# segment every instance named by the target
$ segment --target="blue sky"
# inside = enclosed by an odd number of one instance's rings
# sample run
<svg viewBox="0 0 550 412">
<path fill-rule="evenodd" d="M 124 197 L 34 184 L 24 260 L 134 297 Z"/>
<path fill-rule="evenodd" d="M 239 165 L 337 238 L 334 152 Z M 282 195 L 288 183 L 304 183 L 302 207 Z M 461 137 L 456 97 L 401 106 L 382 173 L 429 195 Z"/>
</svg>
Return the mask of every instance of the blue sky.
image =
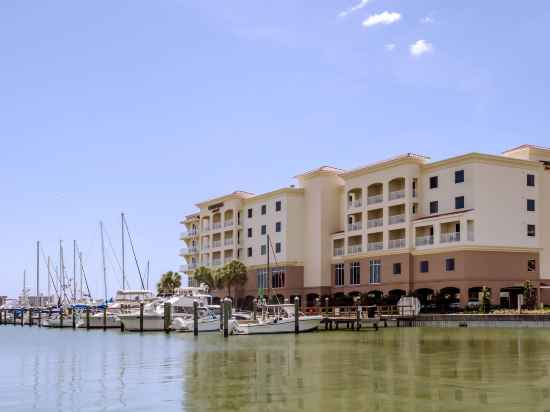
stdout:
<svg viewBox="0 0 550 412">
<path fill-rule="evenodd" d="M 22 271 L 27 268 L 34 286 L 34 242 L 41 239 L 46 254 L 56 256 L 58 239 L 64 239 L 69 263 L 72 239 L 77 239 L 83 251 L 93 295 L 102 295 L 98 222 L 101 218 L 118 248 L 120 211 L 126 211 L 141 264 L 150 258 L 153 280 L 163 271 L 178 269 L 180 220 L 197 201 L 238 189 L 259 193 L 290 184 L 294 174 L 325 164 L 349 168 L 404 152 L 419 152 L 438 159 L 471 151 L 494 153 L 524 143 L 549 145 L 548 119 L 550 2 L 538 0 L 528 2 L 396 0 L 258 1 L 151 0 L 41 1 L 4 0 L 0 4 L 0 119 L 2 200 L 0 204 L 0 294 L 16 295 L 22 287 Z M 120 279 L 109 263 L 109 290 L 120 287 Z M 132 286 L 138 286 L 136 269 L 129 267 Z"/>
</svg>

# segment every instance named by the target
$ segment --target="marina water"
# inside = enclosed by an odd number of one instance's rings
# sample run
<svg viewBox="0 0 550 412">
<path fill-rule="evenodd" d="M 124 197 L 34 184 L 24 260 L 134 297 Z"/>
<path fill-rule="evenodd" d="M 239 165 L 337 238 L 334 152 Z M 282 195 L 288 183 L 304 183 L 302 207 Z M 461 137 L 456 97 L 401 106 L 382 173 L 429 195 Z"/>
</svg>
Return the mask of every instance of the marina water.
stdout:
<svg viewBox="0 0 550 412">
<path fill-rule="evenodd" d="M 190 334 L 130 333 L 3 326 L 0 330 L 0 410 L 16 412 L 33 410 L 48 411 L 127 411 L 247 410 L 280 411 L 305 410 L 332 411 L 550 411 L 550 335 L 545 329 L 472 329 L 396 328 L 357 332 L 346 331 L 266 336 L 234 336 L 224 340 L 219 334 L 202 334 L 196 339 Z"/>
</svg>

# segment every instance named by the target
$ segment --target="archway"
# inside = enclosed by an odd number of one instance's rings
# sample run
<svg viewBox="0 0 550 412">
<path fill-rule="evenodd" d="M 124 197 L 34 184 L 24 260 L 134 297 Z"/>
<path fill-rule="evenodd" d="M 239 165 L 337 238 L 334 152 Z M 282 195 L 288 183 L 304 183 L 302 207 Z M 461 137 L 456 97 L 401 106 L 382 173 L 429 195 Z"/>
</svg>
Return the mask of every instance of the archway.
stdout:
<svg viewBox="0 0 550 412">
<path fill-rule="evenodd" d="M 393 289 L 388 292 L 387 301 L 389 305 L 397 305 L 401 297 L 406 295 L 406 291 L 401 289 Z"/>
<path fill-rule="evenodd" d="M 319 297 L 319 295 L 315 293 L 311 293 L 306 295 L 306 306 L 309 307 L 313 307 L 317 305 L 317 300 Z M 323 303 L 319 301 L 321 304 Z"/>
<path fill-rule="evenodd" d="M 424 309 L 433 309 L 435 308 L 430 306 L 433 305 L 432 300 L 434 294 L 434 290 L 429 288 L 420 288 L 415 291 L 416 296 L 417 296 L 420 301 L 423 308 Z"/>
</svg>

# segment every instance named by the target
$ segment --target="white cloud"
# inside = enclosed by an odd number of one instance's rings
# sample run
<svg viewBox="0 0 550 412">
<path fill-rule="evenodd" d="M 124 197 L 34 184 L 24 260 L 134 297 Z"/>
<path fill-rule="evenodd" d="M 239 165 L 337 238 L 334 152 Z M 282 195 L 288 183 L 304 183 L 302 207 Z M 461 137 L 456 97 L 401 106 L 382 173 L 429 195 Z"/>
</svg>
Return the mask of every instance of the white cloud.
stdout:
<svg viewBox="0 0 550 412">
<path fill-rule="evenodd" d="M 431 24 L 435 22 L 435 21 L 432 17 L 428 16 L 421 18 L 420 21 L 423 24 Z"/>
<path fill-rule="evenodd" d="M 396 48 L 396 44 L 390 43 L 385 45 L 385 49 L 390 52 L 391 52 Z"/>
<path fill-rule="evenodd" d="M 417 42 L 411 45 L 410 46 L 410 52 L 412 56 L 417 57 L 418 57 L 424 54 L 433 52 L 434 48 L 432 44 L 424 40 L 418 40 Z"/>
<path fill-rule="evenodd" d="M 357 4 L 344 11 L 340 12 L 338 16 L 342 18 L 346 17 L 351 14 L 363 8 L 368 4 L 370 0 L 360 0 Z"/>
<path fill-rule="evenodd" d="M 382 13 L 369 16 L 366 20 L 363 21 L 363 26 L 368 28 L 377 25 L 382 24 L 387 25 L 392 24 L 401 20 L 401 14 L 396 12 L 391 12 L 385 11 Z"/>
</svg>

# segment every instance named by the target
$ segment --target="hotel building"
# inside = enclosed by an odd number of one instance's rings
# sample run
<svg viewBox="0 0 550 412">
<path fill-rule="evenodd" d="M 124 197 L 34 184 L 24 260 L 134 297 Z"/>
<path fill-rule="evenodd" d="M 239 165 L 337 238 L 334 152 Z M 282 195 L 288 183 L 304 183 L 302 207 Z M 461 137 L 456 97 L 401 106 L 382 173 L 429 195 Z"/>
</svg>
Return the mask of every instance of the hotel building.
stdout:
<svg viewBox="0 0 550 412">
<path fill-rule="evenodd" d="M 434 162 L 423 156 L 410 153 L 351 170 L 344 170 L 325 166 L 296 176 L 297 185 L 258 195 L 240 191 L 196 204 L 198 210 L 180 222 L 186 227 L 180 238 L 186 243 L 180 254 L 187 262 L 182 268 L 192 279 L 194 270 L 200 266 L 216 268 L 234 259 L 242 261 L 248 267 L 248 283 L 236 293 L 241 298 L 257 297 L 259 288 L 271 288 L 271 293 L 286 298 L 299 297 L 310 305 L 318 297 L 378 291 L 388 296 L 414 292 L 426 299 L 437 292 L 448 291 L 464 305 L 471 299 L 476 299 L 482 286 L 490 287 L 492 303 L 499 304 L 502 297 L 511 299 L 519 293 L 525 281 L 530 280 L 537 288 L 540 301 L 550 303 L 550 244 L 550 149 L 525 145 L 505 152 L 500 156 L 472 153 Z M 268 246 L 270 250 L 270 279 L 266 269 Z M 267 245 L 267 234 L 272 241 Z"/>
</svg>

